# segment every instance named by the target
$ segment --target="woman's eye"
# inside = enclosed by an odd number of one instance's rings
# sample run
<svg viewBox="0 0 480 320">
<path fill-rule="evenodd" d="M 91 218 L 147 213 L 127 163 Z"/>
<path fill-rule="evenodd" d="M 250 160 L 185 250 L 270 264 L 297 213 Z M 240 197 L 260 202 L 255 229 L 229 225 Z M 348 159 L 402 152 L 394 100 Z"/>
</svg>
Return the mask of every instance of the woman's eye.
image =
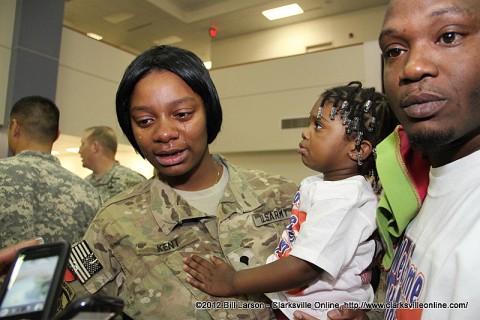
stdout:
<svg viewBox="0 0 480 320">
<path fill-rule="evenodd" d="M 135 123 L 140 127 L 144 127 L 149 125 L 152 121 L 150 118 L 144 118 L 146 119 L 141 119 L 135 120 Z"/>
<path fill-rule="evenodd" d="M 319 122 L 315 122 L 317 123 L 314 123 L 314 127 L 316 130 L 324 128 Z"/>
<path fill-rule="evenodd" d="M 187 120 L 191 117 L 192 113 L 188 112 L 180 112 L 176 114 L 175 113 L 175 118 L 181 121 Z"/>
</svg>

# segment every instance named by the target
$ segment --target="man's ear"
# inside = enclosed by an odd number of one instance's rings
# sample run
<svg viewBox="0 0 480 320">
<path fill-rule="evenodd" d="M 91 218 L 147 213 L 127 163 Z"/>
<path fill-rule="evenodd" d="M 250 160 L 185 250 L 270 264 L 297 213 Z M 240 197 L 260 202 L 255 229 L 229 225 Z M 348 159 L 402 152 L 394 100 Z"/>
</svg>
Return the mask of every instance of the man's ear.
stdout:
<svg viewBox="0 0 480 320">
<path fill-rule="evenodd" d="M 15 118 L 12 118 L 10 122 L 10 128 L 12 135 L 12 136 L 16 138 L 20 136 L 21 130 L 21 126 Z"/>
<path fill-rule="evenodd" d="M 94 151 L 94 152 L 98 152 L 100 150 L 101 146 L 99 142 L 97 141 L 93 141 L 92 143 L 92 147 Z"/>
<path fill-rule="evenodd" d="M 372 154 L 373 148 L 372 143 L 367 140 L 362 140 L 362 141 L 360 145 L 360 149 L 362 156 L 363 160 L 365 160 Z M 349 156 L 353 161 L 357 161 L 358 159 L 358 155 L 357 148 L 355 144 L 353 144 L 353 148 L 349 151 Z"/>
</svg>

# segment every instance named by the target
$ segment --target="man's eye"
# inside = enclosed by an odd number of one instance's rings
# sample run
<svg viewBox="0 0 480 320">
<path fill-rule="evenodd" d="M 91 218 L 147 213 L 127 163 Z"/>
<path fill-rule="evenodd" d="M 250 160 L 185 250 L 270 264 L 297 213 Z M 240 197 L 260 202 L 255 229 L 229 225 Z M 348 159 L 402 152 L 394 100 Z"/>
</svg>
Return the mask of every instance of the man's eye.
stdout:
<svg viewBox="0 0 480 320">
<path fill-rule="evenodd" d="M 443 34 L 442 34 L 440 38 L 439 37 L 439 42 L 446 44 L 451 44 L 456 42 L 461 36 L 460 34 L 453 32 L 448 32 Z"/>
<path fill-rule="evenodd" d="M 324 128 L 320 123 L 316 123 L 315 122 L 314 127 L 316 130 Z"/>
<path fill-rule="evenodd" d="M 403 51 L 402 49 L 398 48 L 394 48 L 386 50 L 384 55 L 387 57 L 392 58 L 400 56 L 400 55 Z"/>
</svg>

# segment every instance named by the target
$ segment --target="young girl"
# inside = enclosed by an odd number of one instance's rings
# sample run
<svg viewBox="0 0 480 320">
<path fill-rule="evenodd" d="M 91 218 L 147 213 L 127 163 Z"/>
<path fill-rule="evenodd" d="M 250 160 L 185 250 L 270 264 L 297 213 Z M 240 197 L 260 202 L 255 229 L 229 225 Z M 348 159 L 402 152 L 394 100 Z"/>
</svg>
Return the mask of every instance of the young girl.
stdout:
<svg viewBox="0 0 480 320">
<path fill-rule="evenodd" d="M 298 150 L 305 165 L 322 174 L 308 177 L 302 181 L 293 201 L 290 225 L 286 227 L 278 247 L 264 266 L 237 271 L 215 256 L 211 256 L 211 263 L 195 255 L 184 259 L 184 270 L 192 276 L 187 282 L 210 295 L 225 296 L 258 292 L 268 293 L 274 309 L 280 309 L 288 318 L 293 318 L 293 310 L 307 308 L 309 313 L 321 319 L 326 319 L 326 312 L 346 302 L 372 302 L 373 290 L 365 271 L 372 262 L 376 248 L 372 235 L 376 229 L 375 215 L 377 199 L 378 180 L 375 163 L 375 146 L 393 130 L 395 122 L 384 97 L 372 88 L 364 89 L 358 81 L 346 85 L 326 90 L 310 111 L 310 124 L 304 132 Z"/>
</svg>

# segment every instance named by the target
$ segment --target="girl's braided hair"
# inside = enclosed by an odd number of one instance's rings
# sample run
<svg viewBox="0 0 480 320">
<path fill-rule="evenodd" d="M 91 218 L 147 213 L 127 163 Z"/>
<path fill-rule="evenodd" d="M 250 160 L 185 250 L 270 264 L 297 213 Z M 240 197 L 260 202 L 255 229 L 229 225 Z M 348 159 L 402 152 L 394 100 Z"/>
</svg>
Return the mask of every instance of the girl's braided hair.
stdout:
<svg viewBox="0 0 480 320">
<path fill-rule="evenodd" d="M 332 121 L 339 114 L 345 127 L 347 137 L 355 140 L 357 153 L 359 151 L 359 172 L 370 180 L 375 191 L 379 192 L 381 189 L 375 162 L 376 158 L 376 146 L 393 131 L 398 122 L 390 108 L 384 95 L 376 91 L 375 88 L 362 88 L 362 82 L 354 81 L 345 86 L 341 86 L 328 89 L 322 94 L 322 99 L 317 117 L 321 117 L 324 105 L 327 101 L 333 104 L 329 116 Z M 373 150 L 371 155 L 363 160 L 360 154 L 361 144 L 365 139 L 372 144 Z"/>
</svg>

